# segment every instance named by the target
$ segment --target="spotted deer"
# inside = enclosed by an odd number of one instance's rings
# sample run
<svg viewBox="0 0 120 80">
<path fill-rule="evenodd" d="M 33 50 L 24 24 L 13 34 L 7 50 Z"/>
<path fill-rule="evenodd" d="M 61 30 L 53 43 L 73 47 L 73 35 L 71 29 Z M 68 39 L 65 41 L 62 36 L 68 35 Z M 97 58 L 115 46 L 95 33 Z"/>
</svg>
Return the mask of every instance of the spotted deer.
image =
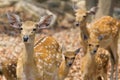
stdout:
<svg viewBox="0 0 120 80">
<path fill-rule="evenodd" d="M 104 16 L 101 18 L 97 20 L 95 20 L 91 23 L 90 24 L 86 24 L 86 20 L 85 22 L 84 18 L 87 19 L 85 15 L 85 18 L 84 15 L 80 15 L 83 12 L 79 12 L 79 8 L 78 11 L 76 9 L 76 21 L 78 21 L 76 25 L 78 25 L 79 26 L 78 22 L 79 24 L 82 20 L 83 21 L 80 25 L 81 25 L 80 28 L 80 35 L 81 35 L 83 35 L 83 38 L 82 36 L 80 37 L 80 41 L 86 52 L 87 46 L 86 48 L 87 44 L 87 38 L 85 41 L 84 36 L 85 35 L 86 36 L 91 39 L 89 41 L 93 44 L 95 45 L 90 47 L 93 48 L 93 49 L 95 53 L 97 49 L 97 45 L 101 45 L 99 46 L 102 47 L 106 49 L 110 52 L 111 56 L 111 80 L 113 79 L 113 75 L 114 69 L 115 67 L 116 75 L 116 80 L 117 78 L 118 72 L 117 68 L 118 64 L 118 51 L 117 53 L 118 49 L 117 50 L 118 46 L 117 47 L 118 42 L 119 30 L 120 23 L 119 21 L 109 16 Z M 93 12 L 97 10 L 94 7 L 92 10 Z M 84 26 L 83 29 L 81 28 L 82 24 Z M 80 17 L 82 16 L 82 18 Z"/>
<path fill-rule="evenodd" d="M 88 24 L 87 20 L 90 15 L 94 15 L 95 14 L 98 8 L 98 7 L 92 7 L 90 10 L 86 11 L 86 10 L 82 10 L 83 9 L 75 8 L 75 6 L 73 6 L 73 8 L 75 12 L 75 26 L 77 26 L 80 27 L 80 43 L 82 46 L 83 47 L 84 53 L 86 53 L 87 44 L 86 44 L 87 42 L 86 42 L 89 36 L 89 31 L 88 31 L 89 29 L 88 29 L 87 24 Z M 74 4 L 75 5 L 75 4 Z"/>
<path fill-rule="evenodd" d="M 72 65 L 74 61 L 77 54 L 79 53 L 80 49 L 79 47 L 78 49 L 77 49 L 74 51 L 67 51 L 63 53 L 63 59 L 59 67 L 58 76 L 59 74 L 59 80 L 64 80 L 65 78 L 65 76 L 66 78 Z"/>
<path fill-rule="evenodd" d="M 10 55 L 12 54 L 8 55 L 5 55 L 1 54 L 1 60 L 0 58 L 1 62 L 1 68 L 2 76 L 6 76 L 4 77 L 8 80 L 17 80 L 16 77 L 16 71 L 17 59 L 16 55 Z M 12 59 L 11 60 L 11 58 L 12 58 Z"/>
<path fill-rule="evenodd" d="M 92 44 L 91 45 L 90 47 L 92 52 L 96 53 L 98 48 L 100 48 L 98 47 L 104 48 L 109 51 L 109 52 L 111 56 L 111 80 L 113 80 L 114 67 L 115 69 L 115 76 L 116 80 L 117 80 L 118 74 L 118 62 L 119 58 L 118 53 L 118 42 L 119 36 L 120 26 L 120 22 L 117 20 L 109 16 L 103 16 L 103 17 L 95 21 L 88 25 L 90 27 L 89 34 L 90 32 L 89 37 L 88 43 Z"/>
<path fill-rule="evenodd" d="M 12 27 L 16 28 L 21 31 L 21 37 L 23 44 L 23 50 L 20 54 L 18 58 L 16 72 L 17 76 L 17 80 L 48 80 L 56 80 L 57 78 L 58 66 L 59 66 L 61 61 L 62 61 L 61 49 L 59 45 L 56 40 L 52 37 L 48 36 L 49 37 L 45 37 L 40 40 L 34 45 L 34 41 L 36 33 L 36 31 L 41 29 L 48 28 L 52 19 L 52 15 L 42 16 L 39 22 L 28 21 L 22 22 L 21 21 L 18 15 L 12 13 L 8 13 L 7 15 L 10 23 Z"/>
<path fill-rule="evenodd" d="M 102 76 L 104 80 L 107 80 L 107 68 L 109 60 L 110 55 L 108 51 L 103 48 L 99 48 L 97 52 L 96 53 L 92 52 L 90 47 L 91 45 L 92 44 L 88 44 L 87 51 L 86 55 L 82 57 L 81 61 L 82 65 L 81 63 L 81 68 L 82 80 L 98 80 L 98 79 L 102 80 Z"/>
</svg>

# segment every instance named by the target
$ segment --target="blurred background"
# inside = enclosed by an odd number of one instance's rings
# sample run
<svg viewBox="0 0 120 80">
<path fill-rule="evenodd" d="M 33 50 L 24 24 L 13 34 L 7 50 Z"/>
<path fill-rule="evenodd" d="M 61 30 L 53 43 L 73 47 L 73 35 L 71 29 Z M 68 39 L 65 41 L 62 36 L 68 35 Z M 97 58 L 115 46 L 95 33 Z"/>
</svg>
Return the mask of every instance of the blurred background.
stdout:
<svg viewBox="0 0 120 80">
<path fill-rule="evenodd" d="M 22 46 L 20 36 L 20 32 L 16 29 L 12 28 L 8 23 L 6 13 L 10 11 L 11 12 L 13 12 L 19 15 L 20 16 L 22 21 L 30 20 L 35 21 L 39 21 L 40 17 L 45 15 L 49 15 L 50 14 L 54 16 L 53 19 L 51 27 L 49 29 L 41 31 L 38 31 L 36 38 L 36 41 L 44 36 L 53 36 L 60 44 L 61 46 L 63 43 L 67 50 L 74 50 L 79 47 L 81 47 L 79 41 L 79 27 L 74 26 L 75 18 L 75 12 L 73 9 L 73 3 L 75 3 L 75 7 L 76 6 L 82 10 L 88 10 L 92 7 L 94 6 L 98 6 L 99 8 L 97 12 L 94 17 L 96 18 L 94 19 L 98 19 L 101 17 L 105 15 L 113 16 L 115 18 L 120 19 L 120 0 L 0 0 L 0 56 L 3 55 L 4 55 L 5 58 L 9 58 L 10 55 L 13 56 L 17 57 L 22 50 Z M 79 60 L 80 60 L 78 56 L 78 60 L 76 60 L 72 69 L 70 72 L 70 73 L 66 79 L 67 80 L 80 80 L 80 73 L 79 68 L 80 70 L 79 64 L 80 66 Z M 93 19 L 89 18 L 88 22 L 91 22 L 92 20 Z M 0 76 L 0 80 L 6 80 L 1 77 Z M 0 66 L 2 61 L 0 57 Z M 120 74 L 120 66 L 119 68 L 119 76 Z M 119 49 L 120 51 L 120 46 Z M 119 78 L 120 80 L 120 75 Z M 107 74 L 109 75 L 109 73 Z M 109 78 L 109 76 L 107 77 Z"/>
</svg>

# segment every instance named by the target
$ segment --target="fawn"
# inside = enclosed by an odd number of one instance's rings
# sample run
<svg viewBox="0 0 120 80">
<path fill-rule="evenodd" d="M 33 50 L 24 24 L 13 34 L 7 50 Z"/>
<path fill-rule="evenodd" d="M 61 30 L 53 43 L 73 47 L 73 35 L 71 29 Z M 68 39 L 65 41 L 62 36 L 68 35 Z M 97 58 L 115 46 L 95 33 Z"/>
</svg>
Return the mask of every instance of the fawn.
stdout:
<svg viewBox="0 0 120 80">
<path fill-rule="evenodd" d="M 68 74 L 71 67 L 74 61 L 77 54 L 79 53 L 80 49 L 79 47 L 78 49 L 77 49 L 74 51 L 67 51 L 63 53 L 63 59 L 59 67 L 59 73 L 58 71 L 59 79 L 60 80 L 64 80 L 65 77 L 67 77 L 67 73 Z"/>
<path fill-rule="evenodd" d="M 17 75 L 17 80 L 44 80 L 46 79 L 53 80 L 57 79 L 56 74 L 61 61 L 62 61 L 62 58 L 61 49 L 59 45 L 56 40 L 52 37 L 45 37 L 41 40 L 34 46 L 34 41 L 36 33 L 37 30 L 40 29 L 48 28 L 52 19 L 52 15 L 43 16 L 37 24 L 37 22 L 29 21 L 21 22 L 19 16 L 15 14 L 9 13 L 7 15 L 10 23 L 12 27 L 19 29 L 21 32 L 21 36 L 23 44 L 23 50 L 19 56 L 18 58 L 16 71 Z"/>
<path fill-rule="evenodd" d="M 100 79 L 101 80 L 103 76 L 104 80 L 107 80 L 107 68 L 110 55 L 109 55 L 108 51 L 103 48 L 98 48 L 98 51 L 95 53 L 91 51 L 91 47 L 90 49 L 91 44 L 88 44 L 87 51 L 86 55 L 82 57 L 81 62 L 82 62 L 81 67 L 82 80 L 96 80 Z"/>
<path fill-rule="evenodd" d="M 2 66 L 1 72 L 2 72 L 2 77 L 4 75 L 7 80 L 16 80 L 16 65 L 17 65 L 17 58 L 16 55 L 7 55 L 7 56 L 6 55 L 1 55 L 2 57 L 1 57 L 1 66 Z M 11 58 L 13 58 L 11 59 Z M 9 56 L 9 57 L 8 57 Z"/>
<path fill-rule="evenodd" d="M 98 7 L 92 7 L 91 9 L 87 11 L 85 10 L 79 9 L 75 9 L 74 7 L 75 15 L 75 25 L 80 27 L 80 44 L 82 45 L 84 52 L 85 54 L 86 52 L 87 44 L 86 43 L 88 42 L 86 42 L 89 37 L 89 31 L 87 30 L 89 30 L 87 26 L 87 20 L 90 15 L 94 15 L 96 12 Z"/>
<path fill-rule="evenodd" d="M 89 42 L 93 44 L 95 46 L 91 46 L 92 49 L 93 47 L 93 51 L 96 52 L 98 47 L 96 46 L 102 47 L 106 49 L 110 52 L 111 56 L 111 65 L 112 63 L 111 70 L 111 80 L 113 79 L 113 75 L 114 69 L 115 67 L 116 73 L 116 78 L 117 80 L 118 71 L 118 67 L 117 69 L 118 63 L 118 51 L 117 53 L 118 49 L 116 48 L 118 48 L 117 44 L 118 44 L 119 31 L 120 23 L 118 20 L 111 18 L 113 17 L 108 16 L 104 16 L 101 18 L 87 25 L 86 20 L 87 19 L 86 15 L 90 12 L 92 11 L 92 13 L 96 12 L 96 9 L 94 8 L 89 11 L 85 13 L 86 12 L 81 13 L 83 12 L 79 12 L 79 8 L 77 11 L 76 9 L 76 18 L 77 24 L 75 25 L 79 26 L 80 23 L 80 41 L 82 45 L 85 52 L 83 53 L 86 53 L 87 47 L 85 47 L 89 44 L 87 44 L 87 40 L 90 38 Z M 83 15 L 80 14 L 82 13 Z M 87 39 L 86 37 L 87 35 Z"/>
<path fill-rule="evenodd" d="M 103 17 L 99 19 L 88 25 L 89 26 L 91 27 L 89 31 L 90 35 L 89 33 L 89 38 L 88 42 L 92 45 L 90 47 L 92 52 L 96 53 L 98 48 L 100 47 L 104 48 L 108 50 L 111 56 L 111 80 L 113 80 L 114 67 L 116 72 L 115 74 L 116 80 L 117 80 L 118 74 L 118 62 L 119 58 L 118 53 L 118 42 L 119 36 L 120 26 L 120 22 L 117 20 L 109 16 L 103 16 Z"/>
</svg>

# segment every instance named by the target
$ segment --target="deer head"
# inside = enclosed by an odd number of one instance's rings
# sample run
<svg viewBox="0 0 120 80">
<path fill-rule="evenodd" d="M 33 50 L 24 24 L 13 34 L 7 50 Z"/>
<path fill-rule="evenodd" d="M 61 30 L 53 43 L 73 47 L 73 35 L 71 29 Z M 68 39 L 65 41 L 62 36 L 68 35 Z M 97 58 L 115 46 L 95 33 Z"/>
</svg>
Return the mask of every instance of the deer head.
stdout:
<svg viewBox="0 0 120 80">
<path fill-rule="evenodd" d="M 48 15 L 41 17 L 39 22 L 27 21 L 23 22 L 21 21 L 19 16 L 13 13 L 7 13 L 7 15 L 9 22 L 12 27 L 16 28 L 21 31 L 22 42 L 23 41 L 25 43 L 30 43 L 34 42 L 34 41 L 36 30 L 40 30 L 43 29 L 48 28 L 52 20 L 53 15 L 52 17 L 52 15 Z"/>
<path fill-rule="evenodd" d="M 91 15 L 95 15 L 95 14 L 97 11 L 98 7 L 93 7 L 89 10 L 88 11 L 81 9 L 76 6 L 75 5 L 75 1 L 73 5 L 73 9 L 75 12 L 76 20 L 75 24 L 76 26 L 80 26 L 83 22 L 85 22 L 88 16 Z"/>
<path fill-rule="evenodd" d="M 74 51 L 67 51 L 63 53 L 64 55 L 65 61 L 67 66 L 70 67 L 71 67 L 71 66 L 73 63 L 77 54 L 79 53 L 80 49 L 79 47 L 78 49 L 77 49 Z"/>
</svg>

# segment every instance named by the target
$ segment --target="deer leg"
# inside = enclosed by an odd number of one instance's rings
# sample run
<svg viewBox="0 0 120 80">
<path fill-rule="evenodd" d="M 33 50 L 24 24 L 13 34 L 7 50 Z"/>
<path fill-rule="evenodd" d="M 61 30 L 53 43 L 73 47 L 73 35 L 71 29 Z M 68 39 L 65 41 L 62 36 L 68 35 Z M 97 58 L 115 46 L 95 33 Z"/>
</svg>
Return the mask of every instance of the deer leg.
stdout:
<svg viewBox="0 0 120 80">
<path fill-rule="evenodd" d="M 114 66 L 116 64 L 113 62 L 115 62 L 114 58 L 113 53 L 110 47 L 108 48 L 107 48 L 110 54 L 111 67 L 111 69 L 110 80 L 113 80 Z"/>
<path fill-rule="evenodd" d="M 110 48 L 111 46 L 111 50 L 113 54 L 114 60 L 115 73 L 115 79 L 118 80 L 118 62 L 119 58 L 118 60 L 119 56 L 118 58 L 118 52 L 116 51 L 118 51 L 117 47 L 118 49 L 117 43 L 117 39 L 116 42 L 115 40 L 113 44 L 111 44 Z"/>
</svg>

